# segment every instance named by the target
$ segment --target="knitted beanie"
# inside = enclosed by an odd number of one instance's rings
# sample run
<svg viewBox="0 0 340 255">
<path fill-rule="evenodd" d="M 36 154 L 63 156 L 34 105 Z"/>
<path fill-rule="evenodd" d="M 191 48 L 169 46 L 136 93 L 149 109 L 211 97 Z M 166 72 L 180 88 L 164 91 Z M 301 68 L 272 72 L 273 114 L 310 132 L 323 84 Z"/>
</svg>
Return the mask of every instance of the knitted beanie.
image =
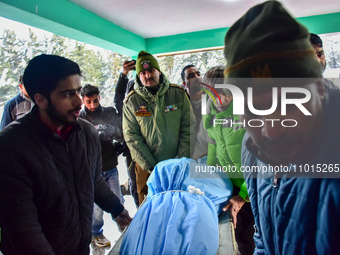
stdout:
<svg viewBox="0 0 340 255">
<path fill-rule="evenodd" d="M 247 13 L 231 26 L 226 35 L 225 40 L 225 48 L 224 52 L 227 60 L 227 67 L 225 71 L 225 83 L 234 84 L 241 78 L 318 78 L 322 77 L 320 66 L 316 58 L 312 47 L 309 41 L 309 34 L 306 28 L 296 21 L 283 7 L 278 1 L 269 1 L 252 7 Z M 250 86 L 265 86 L 260 83 L 255 83 Z M 243 84 L 237 84 L 242 87 Z"/>
<path fill-rule="evenodd" d="M 154 68 L 158 69 L 160 72 L 160 68 L 157 60 L 149 53 L 145 51 L 140 51 L 137 58 L 136 63 L 136 68 L 137 76 L 143 70 Z"/>
</svg>

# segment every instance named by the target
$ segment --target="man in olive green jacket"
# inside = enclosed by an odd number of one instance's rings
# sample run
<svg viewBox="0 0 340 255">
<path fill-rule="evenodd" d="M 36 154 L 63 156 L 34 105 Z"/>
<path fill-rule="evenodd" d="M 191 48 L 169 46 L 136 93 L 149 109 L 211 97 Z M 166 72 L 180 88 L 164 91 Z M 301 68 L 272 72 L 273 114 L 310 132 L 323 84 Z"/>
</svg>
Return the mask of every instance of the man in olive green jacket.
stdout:
<svg viewBox="0 0 340 255">
<path fill-rule="evenodd" d="M 124 138 L 130 150 L 132 158 L 136 163 L 136 173 L 137 189 L 140 204 L 144 200 L 144 196 L 147 195 L 147 187 L 146 182 L 150 174 L 157 163 L 163 160 L 179 157 L 190 157 L 190 151 L 193 151 L 194 144 L 190 142 L 195 140 L 195 127 L 196 123 L 188 96 L 182 88 L 169 82 L 165 76 L 160 70 L 157 60 L 150 54 L 142 50 L 138 56 L 136 63 L 136 70 L 137 74 L 134 89 L 127 97 L 123 109 L 123 126 Z"/>
</svg>

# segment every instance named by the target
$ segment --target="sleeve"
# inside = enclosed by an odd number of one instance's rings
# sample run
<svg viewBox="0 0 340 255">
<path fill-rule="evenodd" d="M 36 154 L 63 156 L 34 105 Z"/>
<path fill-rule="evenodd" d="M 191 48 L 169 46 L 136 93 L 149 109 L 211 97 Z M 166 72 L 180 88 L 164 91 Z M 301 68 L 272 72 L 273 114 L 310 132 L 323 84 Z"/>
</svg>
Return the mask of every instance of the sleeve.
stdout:
<svg viewBox="0 0 340 255">
<path fill-rule="evenodd" d="M 109 113 L 108 118 L 110 121 L 110 123 L 107 127 L 108 136 L 113 138 L 118 141 L 119 141 L 123 140 L 122 123 L 122 115 L 119 114 L 115 108 L 111 107 L 109 108 L 107 108 L 107 109 Z"/>
<path fill-rule="evenodd" d="M 116 112 L 114 112 L 115 118 L 114 117 L 115 122 L 114 125 L 117 129 L 117 134 L 116 132 L 115 138 L 116 140 L 123 139 L 122 122 L 122 115 Z"/>
<path fill-rule="evenodd" d="M 241 170 L 241 165 L 242 167 L 241 160 L 242 142 L 245 132 L 246 132 L 244 128 L 238 128 L 239 127 L 229 128 L 229 133 L 226 149 L 227 149 L 224 160 L 226 163 L 227 161 L 226 165 L 235 166 L 237 170 L 236 172 L 231 172 L 228 174 L 233 185 L 239 188 L 240 190 L 239 194 L 245 201 L 249 202 L 247 187 L 244 178 L 243 173 Z"/>
<path fill-rule="evenodd" d="M 99 140 L 100 139 L 96 136 L 95 135 L 97 149 L 95 150 L 98 152 L 96 157 L 97 161 L 96 167 L 94 175 L 94 202 L 103 210 L 109 213 L 111 213 L 114 218 L 118 216 L 124 209 L 124 206 L 120 203 L 120 199 L 113 193 L 105 181 L 101 174 L 102 170 L 102 163 L 101 148 Z"/>
<path fill-rule="evenodd" d="M 261 237 L 259 236 L 258 232 L 255 232 L 253 236 L 253 237 L 255 244 L 255 249 L 253 254 L 256 255 L 267 255 L 267 254 L 264 248 Z"/>
<path fill-rule="evenodd" d="M 11 113 L 11 108 L 9 103 L 7 103 L 4 107 L 3 113 L 0 126 L 0 132 L 3 129 L 9 124 L 13 121 Z"/>
<path fill-rule="evenodd" d="M 140 167 L 144 170 L 147 171 L 155 166 L 157 163 L 145 141 L 144 137 L 142 136 L 139 124 L 136 119 L 133 109 L 131 109 L 131 105 L 129 101 L 128 103 L 124 104 L 123 111 L 123 129 L 124 139 L 130 151 L 132 159 L 137 162 Z"/>
<path fill-rule="evenodd" d="M 208 165 L 212 166 L 216 166 L 216 164 L 219 164 L 218 160 L 216 156 L 217 155 L 216 152 L 216 144 L 214 143 L 209 142 L 208 147 L 207 164 Z M 210 140 L 214 141 L 213 139 Z"/>
<path fill-rule="evenodd" d="M 13 248 L 16 250 L 17 254 L 32 254 L 51 255 L 55 254 L 52 249 L 44 234 L 38 219 L 38 211 L 36 206 L 33 201 L 34 199 L 32 181 L 25 167 L 20 162 L 13 153 L 2 150 L 1 153 L 0 186 L 0 225 L 5 233 Z"/>
<path fill-rule="evenodd" d="M 257 180 L 253 178 L 250 179 L 248 179 L 247 183 L 251 188 L 250 187 L 251 199 L 250 197 L 252 210 L 254 216 L 255 224 L 255 231 L 253 237 L 255 244 L 255 249 L 253 254 L 260 255 L 267 255 L 266 249 L 265 249 L 263 240 L 262 235 L 263 237 L 263 232 L 260 226 L 258 206 L 257 203 L 257 192 L 253 189 L 256 187 L 254 183 Z M 254 186 L 251 186 L 253 182 Z"/>
<path fill-rule="evenodd" d="M 178 151 L 178 154 L 179 158 L 184 157 L 190 158 L 192 154 L 194 151 L 195 146 L 196 130 L 196 120 L 191 104 L 187 95 L 185 91 L 181 90 L 183 99 L 182 109 L 181 114 L 182 114 L 181 118 L 180 131 Z"/>
<path fill-rule="evenodd" d="M 121 73 L 117 82 L 115 91 L 114 100 L 115 107 L 117 110 L 119 115 L 122 116 L 123 108 L 123 103 L 125 96 L 125 92 L 129 81 L 127 77 L 123 74 Z"/>
<path fill-rule="evenodd" d="M 255 244 L 255 249 L 253 254 L 260 255 L 267 255 L 264 245 L 262 237 L 262 230 L 259 223 L 259 210 L 257 196 L 258 196 L 257 192 L 257 188 L 256 181 L 258 179 L 250 176 L 254 173 L 248 172 L 250 173 L 245 173 L 244 176 L 245 182 L 248 188 L 250 196 L 250 203 L 254 218 L 255 224 L 255 232 L 253 236 L 253 237 Z M 249 151 L 246 146 L 246 142 L 249 137 L 250 136 L 246 133 L 243 139 L 242 143 L 241 160 L 241 165 L 253 166 L 251 153 Z"/>
</svg>

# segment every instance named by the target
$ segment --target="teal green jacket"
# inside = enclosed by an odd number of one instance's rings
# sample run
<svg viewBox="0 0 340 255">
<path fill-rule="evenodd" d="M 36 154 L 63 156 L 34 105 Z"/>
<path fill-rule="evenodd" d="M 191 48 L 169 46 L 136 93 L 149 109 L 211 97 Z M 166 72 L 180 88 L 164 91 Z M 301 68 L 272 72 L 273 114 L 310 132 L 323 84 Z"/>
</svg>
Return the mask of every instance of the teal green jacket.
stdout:
<svg viewBox="0 0 340 255">
<path fill-rule="evenodd" d="M 185 91 L 180 87 L 170 83 L 163 73 L 160 77 L 160 84 L 157 92 L 154 96 L 143 86 L 139 84 L 139 80 L 136 79 L 134 90 L 128 96 L 125 101 L 123 108 L 123 128 L 124 138 L 131 152 L 132 159 L 136 161 L 142 169 L 149 172 L 158 162 L 177 157 L 186 157 L 190 158 L 190 151 L 193 151 L 194 146 L 196 121 L 191 106 L 189 99 Z"/>
<path fill-rule="evenodd" d="M 223 112 L 217 112 L 212 102 L 210 100 L 210 114 L 202 116 L 204 128 L 208 130 L 208 134 L 211 139 L 208 146 L 208 155 L 207 164 L 214 166 L 218 165 L 222 167 L 236 167 L 236 172 L 227 173 L 232 183 L 240 189 L 239 195 L 244 199 L 248 201 L 248 194 L 243 174 L 240 170 L 241 166 L 241 153 L 242 141 L 246 131 L 243 126 L 234 124 L 231 127 L 230 122 L 231 120 L 240 124 L 239 117 L 233 115 L 233 100 L 229 107 Z M 228 120 L 228 123 L 222 125 L 222 121 L 216 123 L 214 128 L 214 119 L 223 119 Z"/>
</svg>

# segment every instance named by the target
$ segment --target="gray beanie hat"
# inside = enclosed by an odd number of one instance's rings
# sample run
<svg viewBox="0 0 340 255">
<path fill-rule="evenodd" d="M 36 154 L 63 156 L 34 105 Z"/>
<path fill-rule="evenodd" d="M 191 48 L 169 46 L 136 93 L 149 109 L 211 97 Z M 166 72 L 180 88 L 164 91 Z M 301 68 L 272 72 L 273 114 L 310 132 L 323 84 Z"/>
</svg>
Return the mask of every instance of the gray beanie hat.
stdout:
<svg viewBox="0 0 340 255">
<path fill-rule="evenodd" d="M 225 40 L 225 56 L 227 60 L 227 67 L 225 71 L 225 82 L 231 84 L 236 83 L 237 78 L 268 78 L 272 77 L 279 78 L 318 78 L 322 77 L 320 66 L 316 58 L 312 47 L 309 41 L 309 34 L 306 28 L 296 21 L 283 7 L 278 1 L 268 1 L 252 7 L 247 13 L 231 26 L 226 35 Z"/>
</svg>

